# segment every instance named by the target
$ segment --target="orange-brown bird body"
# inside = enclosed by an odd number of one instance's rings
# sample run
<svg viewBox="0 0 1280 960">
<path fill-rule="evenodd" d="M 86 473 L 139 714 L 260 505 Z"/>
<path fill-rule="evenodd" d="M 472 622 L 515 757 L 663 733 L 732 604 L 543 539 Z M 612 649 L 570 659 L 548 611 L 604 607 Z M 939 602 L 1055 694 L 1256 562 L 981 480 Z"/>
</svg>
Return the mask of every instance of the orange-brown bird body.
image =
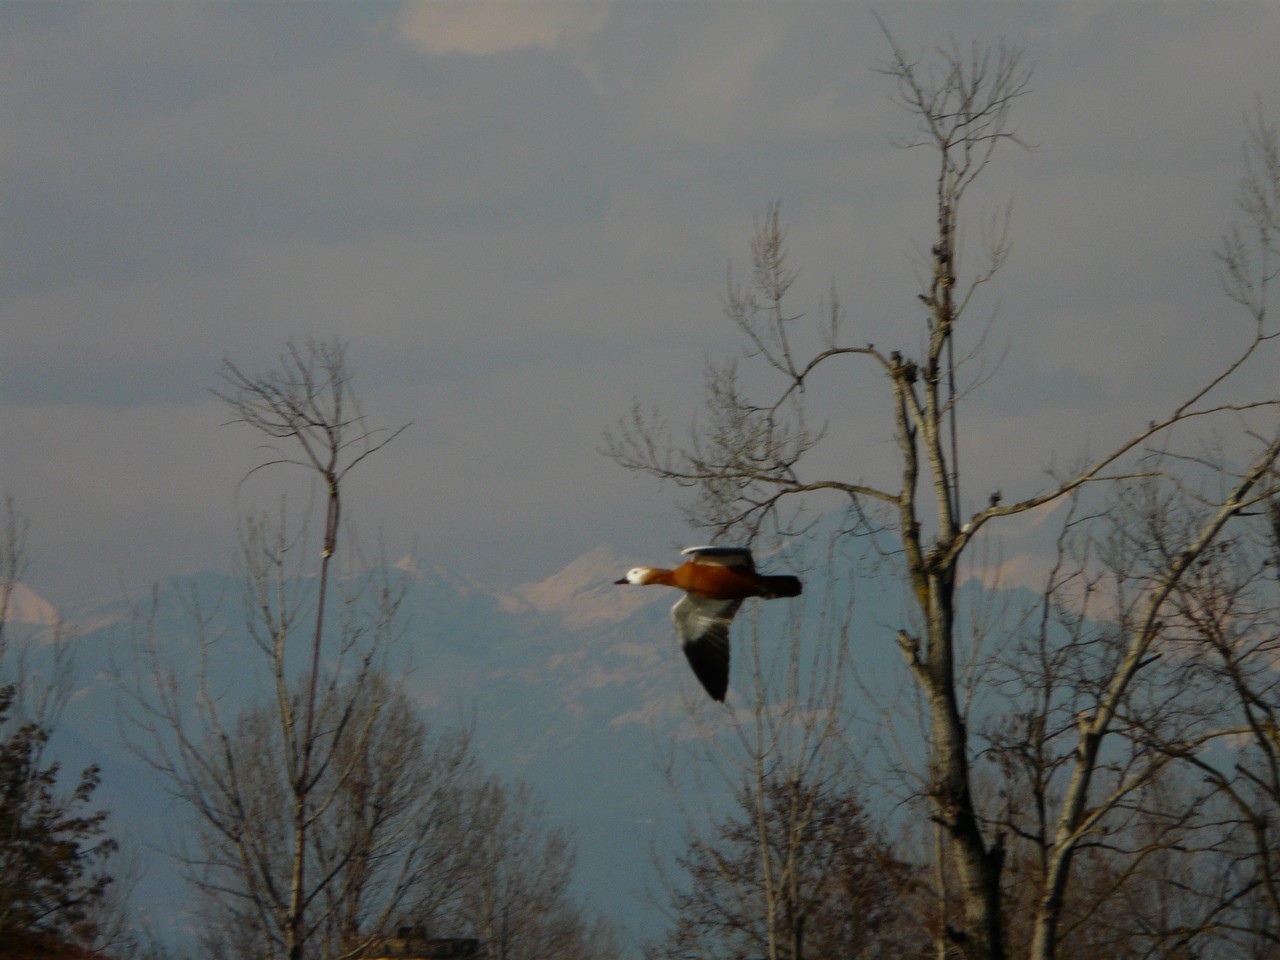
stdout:
<svg viewBox="0 0 1280 960">
<path fill-rule="evenodd" d="M 736 547 L 689 547 L 681 552 L 691 558 L 673 570 L 648 566 L 632 568 L 617 584 L 668 585 L 684 591 L 686 595 L 671 608 L 680 643 L 695 674 L 714 700 L 723 701 L 727 691 L 729 670 L 728 626 L 744 599 L 751 597 L 767 599 L 798 596 L 803 587 L 795 576 L 770 576 L 757 573 L 750 550 Z"/>
<path fill-rule="evenodd" d="M 673 570 L 650 568 L 653 577 L 645 582 L 674 586 L 691 594 L 716 600 L 743 599 L 750 597 L 770 598 L 796 595 L 796 578 L 787 576 L 776 577 L 764 576 L 743 568 L 737 568 L 696 558 L 682 564 Z"/>
</svg>

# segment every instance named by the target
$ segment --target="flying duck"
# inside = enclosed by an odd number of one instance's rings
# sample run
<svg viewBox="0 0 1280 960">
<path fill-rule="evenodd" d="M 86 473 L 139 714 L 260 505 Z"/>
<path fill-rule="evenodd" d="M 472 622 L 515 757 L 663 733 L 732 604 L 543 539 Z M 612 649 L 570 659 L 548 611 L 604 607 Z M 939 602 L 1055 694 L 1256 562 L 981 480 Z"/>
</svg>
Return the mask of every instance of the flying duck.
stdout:
<svg viewBox="0 0 1280 960">
<path fill-rule="evenodd" d="M 672 614 L 680 644 L 695 674 L 710 696 L 723 703 L 727 690 L 729 673 L 729 625 L 744 599 L 751 597 L 769 599 L 800 596 L 803 588 L 798 578 L 790 575 L 770 576 L 757 573 L 750 549 L 741 547 L 696 546 L 683 549 L 681 554 L 690 558 L 673 570 L 646 566 L 633 567 L 616 584 L 656 584 L 672 586 L 685 591 L 685 595 L 672 607 Z"/>
</svg>

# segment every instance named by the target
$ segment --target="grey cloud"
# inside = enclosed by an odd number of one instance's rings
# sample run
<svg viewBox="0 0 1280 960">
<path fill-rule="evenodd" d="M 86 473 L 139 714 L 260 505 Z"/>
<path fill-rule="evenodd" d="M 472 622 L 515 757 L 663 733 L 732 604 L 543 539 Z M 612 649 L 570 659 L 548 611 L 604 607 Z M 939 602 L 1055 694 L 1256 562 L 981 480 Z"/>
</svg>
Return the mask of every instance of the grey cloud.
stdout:
<svg viewBox="0 0 1280 960">
<path fill-rule="evenodd" d="M 380 421 L 416 421 L 356 496 L 364 530 L 404 532 L 428 558 L 442 552 L 487 576 L 499 563 L 541 576 L 607 537 L 659 546 L 680 535 L 673 492 L 624 475 L 597 455 L 599 433 L 636 399 L 660 401 L 679 429 L 697 406 L 704 358 L 740 350 L 716 300 L 729 262 L 744 268 L 752 214 L 781 198 L 792 244 L 796 309 L 816 313 L 834 280 L 849 316 L 850 336 L 912 351 L 919 306 L 914 299 L 912 246 L 928 235 L 931 160 L 889 146 L 911 127 L 873 67 L 886 52 L 868 5 L 850 3 L 611 3 L 589 32 L 510 47 L 481 38 L 436 45 L 490 53 L 429 53 L 398 34 L 402 8 L 379 4 L 0 4 L 0 396 L 5 484 L 32 512 L 45 561 L 72 587 L 124 573 L 96 569 L 104 544 L 129 561 L 129 575 L 170 573 L 188 545 L 217 537 L 234 515 L 230 491 L 252 453 L 251 440 L 216 428 L 205 390 L 224 355 L 250 367 L 268 366 L 286 338 L 341 334 L 350 340 L 360 385 Z M 1257 93 L 1280 89 L 1272 51 L 1280 14 L 1273 4 L 908 4 L 881 7 L 908 51 L 1003 36 L 1026 46 L 1037 67 L 1032 93 L 1019 106 L 1024 131 L 1040 148 L 999 156 L 967 216 L 1015 199 L 1013 259 L 965 323 L 966 346 L 983 334 L 1007 363 L 969 408 L 976 422 L 972 461 L 1033 487 L 1054 448 L 1069 455 L 1096 438 L 1099 425 L 1145 422 L 1156 396 L 1205 364 L 1233 327 L 1217 299 L 1208 249 L 1232 215 L 1242 115 Z M 817 413 L 831 414 L 834 430 L 883 425 L 873 415 L 848 425 L 848 409 L 877 409 L 876 381 L 851 369 L 846 393 Z M 884 436 L 867 427 L 841 448 L 868 475 L 883 468 Z M 1002 439 L 1054 445 L 1008 451 Z M 226 555 L 219 540 L 191 563 Z"/>
<path fill-rule="evenodd" d="M 417 235 L 430 231 L 485 231 L 533 221 L 553 223 L 596 214 L 604 197 L 596 162 L 600 105 L 580 77 L 539 50 L 519 50 L 493 58 L 429 57 L 396 40 L 391 31 L 370 31 L 366 16 L 317 17 L 307 6 L 203 6 L 198 28 L 212 34 L 195 58 L 175 64 L 172 51 L 124 42 L 104 50 L 97 16 L 69 17 L 55 27 L 9 25 L 3 44 L 29 71 L 0 120 L 22 148 L 4 152 L 0 208 L 6 239 L 0 258 L 0 288 L 10 297 L 71 283 L 140 282 L 175 272 L 197 274 L 223 268 L 238 245 L 250 240 L 305 238 L 328 243 L 389 234 Z M 176 19 L 188 26 L 192 15 L 183 8 L 123 6 L 138 16 Z"/>
</svg>

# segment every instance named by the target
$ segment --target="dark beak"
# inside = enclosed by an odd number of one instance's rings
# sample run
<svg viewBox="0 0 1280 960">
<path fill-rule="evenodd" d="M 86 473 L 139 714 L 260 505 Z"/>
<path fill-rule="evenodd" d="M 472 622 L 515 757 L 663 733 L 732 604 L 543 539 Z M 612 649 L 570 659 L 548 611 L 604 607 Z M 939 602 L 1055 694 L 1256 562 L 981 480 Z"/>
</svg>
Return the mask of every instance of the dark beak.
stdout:
<svg viewBox="0 0 1280 960">
<path fill-rule="evenodd" d="M 617 585 L 625 585 L 630 583 L 625 577 L 613 582 Z"/>
</svg>

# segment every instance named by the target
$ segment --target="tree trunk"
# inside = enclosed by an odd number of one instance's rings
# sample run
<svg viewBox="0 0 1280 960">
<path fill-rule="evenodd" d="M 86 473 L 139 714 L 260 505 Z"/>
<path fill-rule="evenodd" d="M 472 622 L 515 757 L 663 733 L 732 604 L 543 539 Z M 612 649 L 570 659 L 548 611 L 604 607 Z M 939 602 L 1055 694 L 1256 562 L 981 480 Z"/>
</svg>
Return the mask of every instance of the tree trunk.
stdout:
<svg viewBox="0 0 1280 960">
<path fill-rule="evenodd" d="M 975 960 L 1004 960 L 1003 934 L 999 907 L 1001 856 L 999 846 L 987 848 L 971 797 L 965 725 L 959 709 L 954 679 L 954 570 L 949 568 L 928 576 L 927 651 L 923 670 L 930 716 L 930 776 L 935 814 L 942 826 L 944 837 L 957 873 L 956 889 L 964 923 L 960 930 L 946 928 L 952 950 Z"/>
</svg>

